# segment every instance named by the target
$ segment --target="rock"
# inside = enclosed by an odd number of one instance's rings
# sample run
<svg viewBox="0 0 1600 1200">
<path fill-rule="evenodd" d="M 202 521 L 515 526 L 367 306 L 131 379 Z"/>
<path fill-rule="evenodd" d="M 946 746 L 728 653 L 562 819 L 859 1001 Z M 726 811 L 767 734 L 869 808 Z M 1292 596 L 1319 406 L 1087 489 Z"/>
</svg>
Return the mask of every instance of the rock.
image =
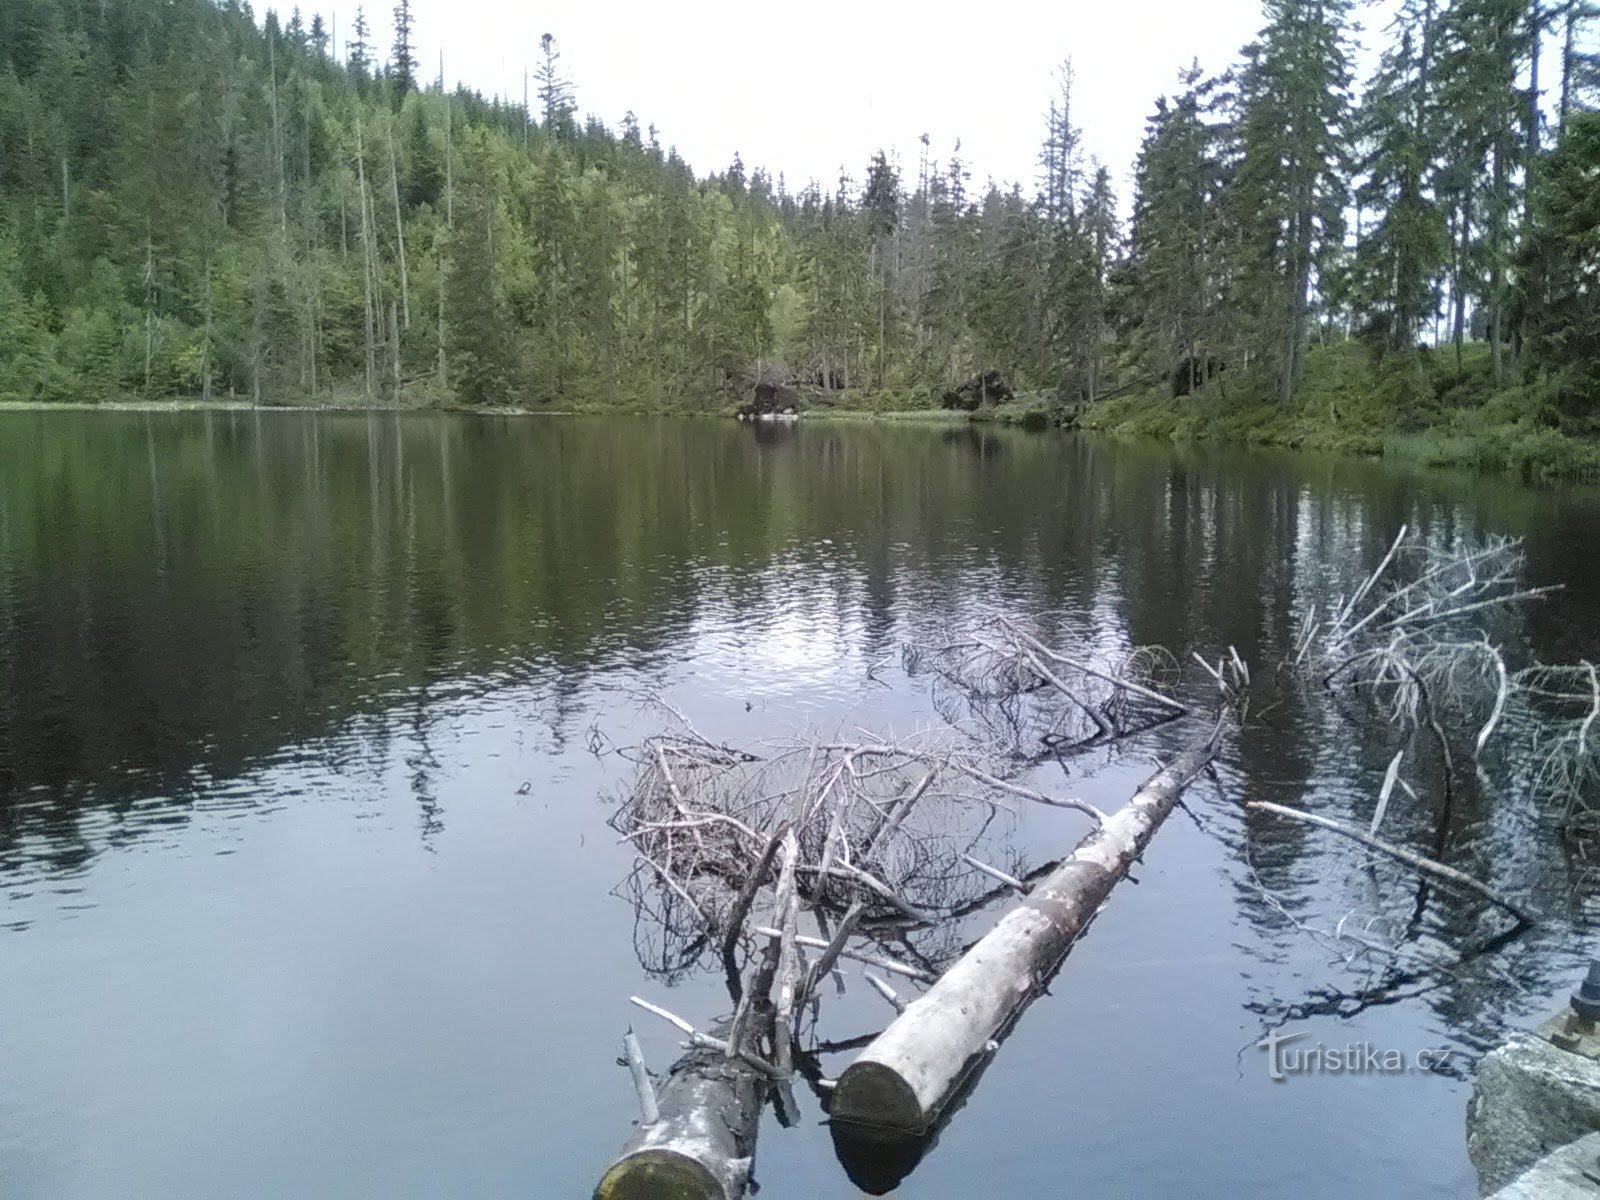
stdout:
<svg viewBox="0 0 1600 1200">
<path fill-rule="evenodd" d="M 1600 1133 L 1592 1133 L 1548 1154 L 1505 1187 L 1494 1193 L 1490 1200 L 1593 1200 L 1600 1195 Z"/>
<path fill-rule="evenodd" d="M 1566 1144 L 1600 1129 L 1600 1061 L 1554 1046 L 1547 1038 L 1520 1032 L 1482 1059 L 1468 1113 L 1468 1150 L 1485 1196 L 1506 1187 L 1541 1159 L 1549 1147 Z"/>
<path fill-rule="evenodd" d="M 944 393 L 941 405 L 948 410 L 976 411 L 983 403 L 1000 404 L 1013 399 L 1014 392 L 999 371 L 989 371 L 964 382 L 958 387 Z"/>
</svg>

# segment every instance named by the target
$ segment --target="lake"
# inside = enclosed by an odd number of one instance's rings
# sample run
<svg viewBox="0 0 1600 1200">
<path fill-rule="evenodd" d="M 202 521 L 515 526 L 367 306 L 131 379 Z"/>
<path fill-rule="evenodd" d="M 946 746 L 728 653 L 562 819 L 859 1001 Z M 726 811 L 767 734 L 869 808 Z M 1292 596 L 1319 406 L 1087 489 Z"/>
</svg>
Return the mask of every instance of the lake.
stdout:
<svg viewBox="0 0 1600 1200">
<path fill-rule="evenodd" d="M 1451 816 L 1449 860 L 1527 897 L 1551 919 L 1525 936 L 1446 969 L 1400 973 L 1386 961 L 1348 961 L 1295 926 L 1411 907 L 1417 881 L 1318 831 L 1242 813 L 1240 800 L 1270 799 L 1366 824 L 1394 741 L 1275 672 L 1307 607 L 1354 585 L 1405 523 L 1438 540 L 1503 532 L 1526 537 L 1528 581 L 1566 585 L 1509 632 L 1524 653 L 1553 661 L 1600 655 L 1600 497 L 1363 462 L 914 426 L 224 412 L 6 412 L 0 430 L 0 1196 L 32 1197 L 587 1196 L 636 1115 L 619 1039 L 633 1023 L 655 1068 L 671 1063 L 678 1035 L 628 1005 L 635 993 L 706 1023 L 728 1004 L 711 963 L 663 973 L 658 934 L 618 888 L 633 860 L 605 822 L 632 767 L 618 751 L 662 726 L 657 694 L 720 740 L 848 727 L 903 731 L 931 721 L 926 685 L 902 670 L 903 640 L 992 609 L 1060 614 L 1109 644 L 1162 644 L 1184 659 L 1236 645 L 1259 679 L 1249 723 L 1169 822 L 897 1195 L 927 1199 L 984 1196 L 1473 1196 L 1463 1119 L 1473 1060 L 1507 1028 L 1540 1019 L 1580 978 L 1600 912 L 1588 872 L 1520 797 L 1470 787 Z M 804 1093 L 799 1127 L 764 1122 L 756 1168 L 763 1200 L 855 1197 L 816 1101 Z M 1441 1071 L 1269 1078 L 1259 1040 L 1270 1027 L 1333 1045 L 1455 1052 Z M 1112 808 L 1191 731 L 1172 727 L 1072 763 L 1076 794 Z M 1435 893 L 1417 907 L 1413 943 L 1441 960 L 1493 922 L 1479 907 Z M 888 1012 L 855 975 L 824 1016 L 829 1038 L 872 1033 Z M 1018 813 L 1020 844 L 1057 856 L 1083 833 L 1074 813 Z M 1390 817 L 1389 836 L 1430 828 L 1421 800 Z"/>
</svg>

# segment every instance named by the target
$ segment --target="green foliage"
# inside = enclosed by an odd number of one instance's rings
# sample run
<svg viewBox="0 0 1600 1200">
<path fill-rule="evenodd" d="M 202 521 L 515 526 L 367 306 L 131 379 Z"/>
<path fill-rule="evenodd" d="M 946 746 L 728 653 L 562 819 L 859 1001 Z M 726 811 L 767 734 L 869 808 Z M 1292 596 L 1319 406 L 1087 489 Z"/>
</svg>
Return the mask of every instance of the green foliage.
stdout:
<svg viewBox="0 0 1600 1200">
<path fill-rule="evenodd" d="M 1600 276 L 1600 113 L 1582 113 L 1573 118 L 1566 137 L 1541 171 L 1535 202 L 1535 223 L 1524 248 L 1524 303 L 1531 353 L 1550 375 L 1558 403 L 1565 413 L 1591 421 L 1600 407 L 1600 292 L 1595 285 Z"/>
<path fill-rule="evenodd" d="M 1538 462 L 1534 440 L 1588 435 L 1598 393 L 1593 174 L 1597 157 L 1587 3 L 1545 8 L 1519 0 L 1408 0 L 1359 111 L 1349 97 L 1348 0 L 1266 0 L 1263 29 L 1234 70 L 1210 79 L 1193 67 L 1155 108 L 1139 157 L 1126 231 L 1108 171 L 1083 154 L 1068 66 L 1048 110 L 1037 195 L 995 184 L 976 192 L 958 150 L 939 158 L 927 138 L 914 176 L 882 152 L 834 186 L 789 190 L 737 156 L 725 172 L 701 180 L 630 113 L 616 135 L 592 119 L 581 125 L 553 37 L 532 48 L 539 90 L 533 109 L 425 83 L 414 60 L 410 0 L 398 0 L 391 44 L 359 13 L 346 64 L 330 60 L 326 25 L 202 0 L 12 0 L 0 15 L 0 398 L 29 402 L 196 398 L 263 402 L 533 406 L 725 412 L 760 373 L 800 386 L 814 409 L 932 409 L 944 390 L 992 370 L 1028 399 L 984 416 L 1036 423 L 1066 412 L 1161 433 L 1376 448 L 1385 439 L 1442 428 L 1462 414 L 1525 431 L 1508 460 Z M 1537 24 L 1562 41 L 1558 143 L 1548 156 L 1518 80 L 1531 66 Z M 1483 415 L 1523 384 L 1542 399 L 1511 421 Z M 1421 349 L 1443 306 L 1451 312 L 1453 352 Z M 1158 397 L 1185 371 L 1194 401 Z M 1467 344 L 1474 324 L 1488 332 L 1487 350 Z M 1360 237 L 1343 228 L 1353 196 Z"/>
</svg>

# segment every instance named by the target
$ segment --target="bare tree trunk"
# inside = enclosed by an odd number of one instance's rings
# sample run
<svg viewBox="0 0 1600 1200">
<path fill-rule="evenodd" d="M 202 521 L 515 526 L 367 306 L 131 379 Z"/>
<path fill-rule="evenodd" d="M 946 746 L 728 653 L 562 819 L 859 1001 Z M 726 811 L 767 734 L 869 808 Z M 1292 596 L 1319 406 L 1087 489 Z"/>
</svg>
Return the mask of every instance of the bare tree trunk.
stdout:
<svg viewBox="0 0 1600 1200">
<path fill-rule="evenodd" d="M 1580 0 L 1569 0 L 1566 10 L 1562 60 L 1562 68 L 1558 126 L 1558 140 L 1565 136 L 1571 103 L 1571 84 L 1574 64 L 1577 12 Z"/>
<path fill-rule="evenodd" d="M 396 228 L 403 325 L 406 330 L 410 330 L 409 296 L 407 262 L 400 200 L 398 191 L 397 166 L 394 145 L 394 128 L 391 120 L 388 139 L 389 161 L 391 176 L 391 188 Z"/>
<path fill-rule="evenodd" d="M 201 352 L 202 400 L 208 404 L 212 397 L 211 353 L 213 336 L 213 301 L 211 261 L 208 254 L 204 267 L 204 325 Z"/>
<path fill-rule="evenodd" d="M 1213 759 L 1224 725 L 1221 719 L 1207 736 L 1147 781 L 1125 807 L 1110 815 L 1078 845 L 1074 852 L 881 1034 L 839 1078 L 829 1113 L 834 1121 L 910 1134 L 926 1131 L 968 1075 L 1048 983 L 1070 947 L 1176 805 L 1182 791 Z"/>
<path fill-rule="evenodd" d="M 1509 209 L 1509 165 L 1507 159 L 1506 135 L 1503 130 L 1493 149 L 1493 216 L 1490 240 L 1491 268 L 1490 291 L 1491 295 L 1490 334 L 1493 376 L 1497 384 L 1502 383 L 1505 375 L 1504 346 L 1504 294 L 1506 241 Z"/>
<path fill-rule="evenodd" d="M 1540 75 L 1543 16 L 1540 0 L 1531 0 L 1529 16 L 1531 31 L 1529 102 L 1525 173 L 1524 219 L 1530 226 L 1533 221 L 1535 181 L 1538 171 L 1540 147 Z"/>
<path fill-rule="evenodd" d="M 276 197 L 279 222 L 280 236 L 287 240 L 286 185 L 283 151 L 276 82 L 274 38 L 269 38 L 269 89 L 273 150 L 276 175 Z"/>
<path fill-rule="evenodd" d="M 1465 313 L 1466 301 L 1465 277 L 1470 231 L 1471 196 L 1469 192 L 1463 194 L 1457 210 L 1457 236 L 1453 250 L 1451 297 L 1453 309 L 1452 339 L 1455 349 L 1456 365 L 1458 372 L 1463 366 L 1463 351 L 1466 329 Z"/>
<path fill-rule="evenodd" d="M 143 395 L 147 400 L 150 396 L 152 383 L 155 304 L 155 284 L 153 264 L 153 247 L 151 239 L 147 232 L 146 251 L 146 261 L 143 279 L 145 291 L 145 338 Z"/>
<path fill-rule="evenodd" d="M 391 380 L 392 398 L 397 404 L 401 391 L 401 362 L 399 328 L 396 302 L 391 301 L 389 307 L 389 337 L 391 356 Z"/>
<path fill-rule="evenodd" d="M 437 365 L 439 384 L 441 388 L 448 388 L 446 360 L 446 326 L 445 265 L 443 252 L 441 247 L 438 257 L 438 321 L 437 336 L 438 340 Z"/>
<path fill-rule="evenodd" d="M 363 253 L 365 360 L 364 395 L 369 404 L 373 399 L 376 368 L 374 343 L 375 329 L 374 265 L 371 244 L 371 231 L 368 216 L 367 190 L 364 163 L 364 147 L 359 106 L 356 115 L 358 195 Z"/>
</svg>

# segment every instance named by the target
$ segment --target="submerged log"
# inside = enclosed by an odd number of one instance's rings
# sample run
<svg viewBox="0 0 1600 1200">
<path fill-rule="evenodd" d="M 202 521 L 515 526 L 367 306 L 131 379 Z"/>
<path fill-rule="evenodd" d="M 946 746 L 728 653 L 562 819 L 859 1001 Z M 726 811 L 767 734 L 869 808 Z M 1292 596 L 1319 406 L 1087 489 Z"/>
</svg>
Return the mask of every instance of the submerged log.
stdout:
<svg viewBox="0 0 1600 1200">
<path fill-rule="evenodd" d="M 1223 727 L 1221 720 L 1208 736 L 1146 782 L 1126 806 L 1105 818 L 1058 868 L 901 1015 L 841 1075 L 829 1110 L 832 1119 L 900 1136 L 918 1134 L 932 1127 L 945 1104 L 1051 978 L 1073 943 L 1177 803 L 1181 792 L 1213 759 Z"/>
<path fill-rule="evenodd" d="M 641 1124 L 616 1161 L 606 1171 L 595 1192 L 593 1200 L 737 1200 L 746 1192 L 766 1081 L 747 1064 L 711 1046 L 692 1046 L 673 1066 L 657 1095 L 658 1117 L 652 1124 Z"/>
</svg>

